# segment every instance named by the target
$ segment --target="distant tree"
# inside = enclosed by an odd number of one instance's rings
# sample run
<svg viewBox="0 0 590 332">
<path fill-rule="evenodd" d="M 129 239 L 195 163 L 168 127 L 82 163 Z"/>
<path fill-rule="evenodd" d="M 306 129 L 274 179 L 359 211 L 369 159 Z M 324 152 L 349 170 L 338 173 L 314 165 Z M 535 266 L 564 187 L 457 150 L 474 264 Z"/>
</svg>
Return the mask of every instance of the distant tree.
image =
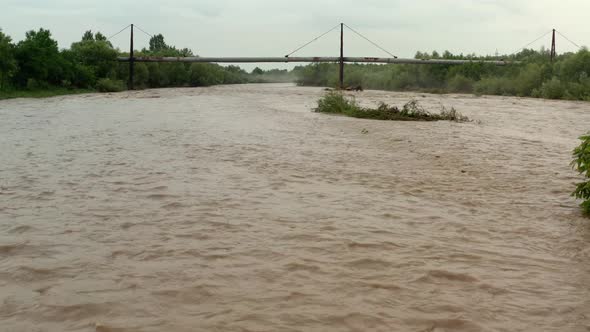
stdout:
<svg viewBox="0 0 590 332">
<path fill-rule="evenodd" d="M 164 40 L 164 36 L 162 34 L 158 34 L 151 37 L 149 43 L 149 50 L 152 52 L 156 52 L 163 51 L 169 48 L 166 44 Z"/>
<path fill-rule="evenodd" d="M 112 48 L 113 46 L 111 42 L 109 41 L 108 40 L 106 36 L 105 36 L 100 32 L 96 32 L 94 38 L 97 41 L 101 41 L 105 42 Z"/>
<path fill-rule="evenodd" d="M 238 84 L 247 82 L 247 77 L 248 73 L 239 67 L 234 65 L 231 65 L 223 67 L 219 66 L 223 73 L 223 84 Z"/>
<path fill-rule="evenodd" d="M 19 85 L 24 86 L 28 85 L 42 87 L 47 84 L 57 84 L 61 83 L 63 71 L 63 60 L 60 56 L 57 41 L 52 39 L 50 31 L 41 28 L 37 31 L 27 31 L 25 40 L 19 42 L 15 49 L 15 56 L 19 70 L 15 76 Z"/>
<path fill-rule="evenodd" d="M 76 42 L 71 45 L 71 51 L 78 63 L 80 63 L 91 68 L 97 78 L 107 77 L 111 71 L 115 68 L 116 62 L 117 52 L 107 40 L 83 40 L 80 42 Z"/>
<path fill-rule="evenodd" d="M 580 75 L 587 77 L 590 72 L 590 52 L 586 49 L 581 49 L 576 53 L 571 55 L 565 59 L 561 61 L 560 71 L 560 75 L 562 79 L 573 81 L 579 81 L 581 77 Z"/>
<path fill-rule="evenodd" d="M 95 36 L 94 37 L 95 40 L 98 41 L 107 41 L 107 37 L 105 36 L 100 32 L 96 32 Z"/>
<path fill-rule="evenodd" d="M 252 74 L 256 75 L 260 75 L 264 74 L 264 71 L 258 67 L 257 67 L 252 70 Z"/>
<path fill-rule="evenodd" d="M 187 57 L 191 57 L 194 56 L 194 55 L 191 49 L 185 48 L 178 50 L 179 54 L 179 56 Z"/>
<path fill-rule="evenodd" d="M 137 63 L 134 68 L 134 72 L 135 74 L 134 79 L 135 85 L 139 88 L 147 87 L 149 83 L 149 71 L 147 65 L 144 63 Z"/>
<path fill-rule="evenodd" d="M 0 28 L 0 90 L 2 90 L 15 72 L 17 68 L 17 64 L 14 55 L 14 46 L 11 42 L 11 38 L 3 33 Z"/>
<path fill-rule="evenodd" d="M 189 82 L 191 86 L 207 86 L 219 84 L 223 83 L 223 72 L 219 66 L 214 64 L 204 63 L 195 63 L 190 66 L 190 73 Z"/>
<path fill-rule="evenodd" d="M 94 36 L 91 30 L 87 30 L 83 35 L 82 37 L 82 41 L 92 41 L 94 40 Z"/>
<path fill-rule="evenodd" d="M 148 82 L 149 86 L 153 88 L 158 87 L 161 85 L 161 81 L 160 64 L 158 63 L 148 63 L 147 66 L 149 74 Z"/>
<path fill-rule="evenodd" d="M 162 85 L 179 86 L 184 86 L 188 83 L 189 79 L 189 75 L 190 73 L 187 67 L 188 64 L 180 63 L 170 63 L 165 66 L 161 67 L 161 72 L 163 79 L 166 84 Z"/>
<path fill-rule="evenodd" d="M 96 81 L 96 78 L 93 67 L 81 63 L 76 53 L 70 50 L 64 50 L 66 49 L 60 51 L 60 55 L 63 60 L 62 67 L 64 78 L 62 81 L 61 85 L 65 87 L 75 87 L 86 88 L 93 87 Z"/>
</svg>

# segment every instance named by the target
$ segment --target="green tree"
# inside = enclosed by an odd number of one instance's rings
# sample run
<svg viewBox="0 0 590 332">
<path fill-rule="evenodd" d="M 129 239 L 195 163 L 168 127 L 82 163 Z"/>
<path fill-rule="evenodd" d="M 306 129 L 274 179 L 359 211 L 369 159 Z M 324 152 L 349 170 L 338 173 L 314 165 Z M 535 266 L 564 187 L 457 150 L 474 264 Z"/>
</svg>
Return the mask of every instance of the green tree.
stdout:
<svg viewBox="0 0 590 332">
<path fill-rule="evenodd" d="M 154 53 L 163 51 L 168 49 L 169 48 L 166 44 L 164 40 L 164 36 L 162 34 L 159 34 L 152 36 L 149 41 L 149 50 Z"/>
<path fill-rule="evenodd" d="M 543 74 L 542 65 L 535 63 L 530 63 L 523 67 L 520 71 L 518 75 L 515 79 L 515 83 L 517 94 L 521 96 L 530 96 L 533 90 L 540 88 L 543 82 Z"/>
<path fill-rule="evenodd" d="M 414 57 L 416 59 L 425 59 L 429 57 L 430 56 L 426 53 L 420 52 L 422 51 L 417 51 Z"/>
<path fill-rule="evenodd" d="M 95 73 L 93 68 L 80 62 L 75 53 L 70 50 L 62 50 L 60 54 L 63 60 L 62 68 L 64 77 L 61 85 L 67 87 L 72 87 L 88 88 L 93 87 L 96 81 Z"/>
<path fill-rule="evenodd" d="M 160 69 L 162 80 L 162 86 L 184 86 L 188 83 L 189 79 L 189 72 L 187 64 L 181 63 L 169 63 L 161 65 Z"/>
<path fill-rule="evenodd" d="M 100 32 L 96 32 L 94 39 L 97 41 L 101 41 L 105 42 L 112 48 L 113 46 L 110 41 L 108 41 L 107 37 Z"/>
<path fill-rule="evenodd" d="M 58 50 L 58 45 L 56 41 L 52 39 L 50 31 L 41 28 L 37 31 L 27 31 L 25 40 L 18 43 L 15 49 L 15 57 L 19 69 L 15 77 L 18 85 L 25 86 L 32 82 L 32 86 L 42 87 L 48 84 L 56 85 L 60 84 L 63 76 L 63 61 Z"/>
<path fill-rule="evenodd" d="M 82 38 L 82 41 L 94 41 L 94 36 L 91 30 L 87 30 L 84 34 Z"/>
<path fill-rule="evenodd" d="M 148 86 L 149 80 L 149 71 L 147 65 L 144 63 L 136 63 L 134 69 L 134 82 L 138 88 L 143 88 Z"/>
<path fill-rule="evenodd" d="M 148 81 L 149 87 L 154 88 L 160 87 L 161 83 L 160 63 L 148 63 L 147 66 L 149 74 L 149 75 Z"/>
<path fill-rule="evenodd" d="M 223 72 L 220 67 L 220 66 L 212 64 L 206 63 L 195 63 L 190 66 L 190 86 L 208 86 L 218 84 L 222 84 L 224 79 Z"/>
<path fill-rule="evenodd" d="M 247 82 L 247 72 L 237 66 L 231 65 L 224 67 L 216 65 L 222 72 L 223 78 L 223 84 L 238 84 Z"/>
<path fill-rule="evenodd" d="M 107 41 L 107 37 L 105 36 L 100 32 L 96 32 L 95 36 L 95 40 L 98 41 Z"/>
<path fill-rule="evenodd" d="M 0 28 L 0 90 L 2 90 L 14 74 L 17 69 L 17 65 L 16 61 L 14 57 L 14 46 L 11 42 L 11 38 L 3 33 Z"/>
<path fill-rule="evenodd" d="M 116 63 L 117 52 L 107 40 L 102 38 L 102 34 L 97 32 L 96 36 L 101 38 L 85 39 L 83 36 L 82 41 L 71 44 L 71 48 L 75 61 L 92 69 L 96 78 L 102 78 L 110 76 L 114 70 Z"/>
<path fill-rule="evenodd" d="M 252 72 L 253 75 L 260 75 L 264 74 L 264 71 L 258 67 L 257 67 L 253 69 Z"/>
<path fill-rule="evenodd" d="M 194 56 L 193 52 L 192 50 L 187 48 L 183 48 L 183 49 L 178 50 L 179 56 L 186 57 L 190 57 Z"/>
</svg>

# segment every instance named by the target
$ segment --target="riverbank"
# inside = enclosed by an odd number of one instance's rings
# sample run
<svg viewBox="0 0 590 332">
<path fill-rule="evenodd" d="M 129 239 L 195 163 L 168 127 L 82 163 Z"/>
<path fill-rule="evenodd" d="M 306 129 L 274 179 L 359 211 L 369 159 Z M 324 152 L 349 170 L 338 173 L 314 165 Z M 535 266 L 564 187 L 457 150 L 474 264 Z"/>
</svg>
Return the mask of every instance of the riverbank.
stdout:
<svg viewBox="0 0 590 332">
<path fill-rule="evenodd" d="M 100 92 L 94 89 L 75 89 L 55 88 L 57 89 L 39 90 L 22 90 L 0 91 L 0 100 L 19 98 L 48 98 L 50 97 L 83 94 L 92 93 L 113 93 L 111 92 Z M 494 94 L 484 95 L 461 92 L 455 92 L 432 89 L 421 89 L 396 91 L 380 89 L 373 89 L 373 93 L 409 94 L 435 96 L 439 95 L 442 99 L 446 96 L 464 96 L 468 98 L 502 97 Z M 221 84 L 213 86 L 226 86 L 241 85 L 245 86 L 256 85 L 273 85 L 296 86 L 296 83 L 259 82 L 249 82 L 238 84 Z M 172 87 L 150 88 L 132 90 L 133 92 L 148 91 L 171 90 L 196 89 L 203 89 L 208 87 Z M 550 101 L 556 99 L 549 99 L 534 97 L 522 97 L 504 96 L 519 99 L 544 100 Z M 313 86 L 306 86 L 298 85 L 302 88 L 311 88 L 316 89 L 319 87 Z M 572 102 L 587 102 L 580 100 L 572 100 Z M 361 92 L 359 96 L 364 95 Z M 130 92 L 129 90 L 123 90 Z"/>
<path fill-rule="evenodd" d="M 93 89 L 77 89 L 55 88 L 44 90 L 22 90 L 0 91 L 0 100 L 19 98 L 44 98 L 58 96 L 91 93 L 98 92 Z"/>
</svg>

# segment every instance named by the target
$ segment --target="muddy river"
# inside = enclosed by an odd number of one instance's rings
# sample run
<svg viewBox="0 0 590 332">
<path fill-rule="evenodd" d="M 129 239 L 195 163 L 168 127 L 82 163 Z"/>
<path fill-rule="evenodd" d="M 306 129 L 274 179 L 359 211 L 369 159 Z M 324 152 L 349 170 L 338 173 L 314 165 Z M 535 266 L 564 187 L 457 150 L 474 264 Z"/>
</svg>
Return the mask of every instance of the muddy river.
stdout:
<svg viewBox="0 0 590 332">
<path fill-rule="evenodd" d="M 359 102 L 370 106 L 382 101 L 400 105 L 414 98 L 429 110 L 452 106 L 476 121 L 468 123 L 436 122 L 389 122 L 355 119 L 310 112 L 323 89 L 270 84 L 174 89 L 0 101 L 0 331 L 88 331 L 92 332 L 221 331 L 590 331 L 590 219 L 584 218 L 570 194 L 580 177 L 568 166 L 578 137 L 590 129 L 590 103 L 462 95 L 437 95 L 369 91 L 355 93 Z"/>
</svg>

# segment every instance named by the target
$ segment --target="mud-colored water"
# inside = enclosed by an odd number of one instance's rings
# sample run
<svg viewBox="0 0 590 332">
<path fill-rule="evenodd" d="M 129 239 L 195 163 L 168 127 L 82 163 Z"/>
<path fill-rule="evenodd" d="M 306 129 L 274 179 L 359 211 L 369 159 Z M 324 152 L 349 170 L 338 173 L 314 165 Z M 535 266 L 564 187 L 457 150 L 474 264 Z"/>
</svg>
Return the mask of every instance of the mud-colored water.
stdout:
<svg viewBox="0 0 590 332">
<path fill-rule="evenodd" d="M 310 111 L 323 90 L 282 85 L 247 85 L 192 89 L 168 89 L 106 95 L 83 95 L 34 100 L 23 99 L 0 102 L 0 331 L 556 331 L 590 331 L 590 220 L 582 217 L 576 202 L 569 195 L 580 178 L 569 166 L 572 149 L 578 144 L 577 137 L 590 129 L 590 103 L 494 97 L 446 96 L 367 91 L 356 95 L 363 104 L 384 101 L 400 105 L 415 97 L 429 109 L 451 105 L 480 123 L 381 122 L 317 114 Z"/>
</svg>

